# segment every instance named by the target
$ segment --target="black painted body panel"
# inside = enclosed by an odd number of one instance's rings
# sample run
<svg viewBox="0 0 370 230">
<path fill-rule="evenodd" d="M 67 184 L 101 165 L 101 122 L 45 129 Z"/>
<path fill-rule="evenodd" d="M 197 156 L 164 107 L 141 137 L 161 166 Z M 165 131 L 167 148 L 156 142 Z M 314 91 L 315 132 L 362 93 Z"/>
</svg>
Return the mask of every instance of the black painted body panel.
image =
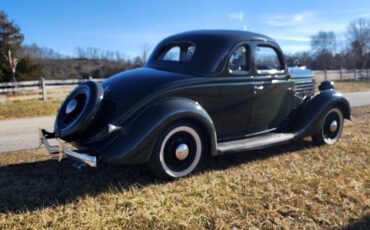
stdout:
<svg viewBox="0 0 370 230">
<path fill-rule="evenodd" d="M 189 120 L 198 123 L 203 129 L 209 152 L 213 155 L 219 154 L 217 143 L 243 139 L 248 137 L 276 131 L 294 134 L 297 138 L 312 134 L 317 128 L 317 123 L 324 111 L 336 103 L 340 103 L 350 116 L 348 103 L 342 95 L 334 90 L 324 91 L 310 98 L 313 94 L 312 81 L 312 73 L 299 75 L 299 71 L 293 73 L 289 80 L 289 73 L 287 68 L 277 75 L 271 76 L 258 74 L 252 61 L 250 73 L 240 76 L 230 76 L 225 69 L 230 52 L 237 46 L 241 44 L 250 44 L 252 52 L 256 42 L 271 45 L 283 55 L 276 42 L 265 36 L 246 32 L 224 31 L 198 31 L 173 36 L 162 41 L 154 51 L 148 63 L 145 67 L 116 74 L 102 83 L 104 90 L 104 97 L 102 105 L 89 128 L 72 143 L 83 151 L 94 153 L 102 160 L 111 163 L 144 163 L 149 160 L 158 137 L 165 128 L 173 122 L 184 120 Z M 179 41 L 188 41 L 196 44 L 196 51 L 191 62 L 187 63 L 159 63 L 155 58 L 162 45 Z M 106 127 L 109 123 L 120 126 L 120 130 L 109 134 Z M 263 87 L 256 91 L 256 87 Z"/>
</svg>

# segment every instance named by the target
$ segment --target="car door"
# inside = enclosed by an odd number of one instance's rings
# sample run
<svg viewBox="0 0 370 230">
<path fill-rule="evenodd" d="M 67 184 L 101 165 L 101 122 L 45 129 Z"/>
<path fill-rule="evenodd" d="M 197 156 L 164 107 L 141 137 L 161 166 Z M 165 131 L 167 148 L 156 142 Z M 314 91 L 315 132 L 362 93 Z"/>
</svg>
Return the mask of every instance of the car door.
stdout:
<svg viewBox="0 0 370 230">
<path fill-rule="evenodd" d="M 289 77 L 282 53 L 279 47 L 273 43 L 265 42 L 255 42 L 253 46 L 253 67 L 255 75 L 253 84 L 254 96 L 249 121 L 246 130 L 246 135 L 274 130 L 286 119 L 290 112 L 293 95 L 293 83 L 287 80 Z"/>
<path fill-rule="evenodd" d="M 228 65 L 223 77 L 218 77 L 220 94 L 219 101 L 217 106 L 218 110 L 213 110 L 211 115 L 215 123 L 217 129 L 218 137 L 220 141 L 224 140 L 242 138 L 245 134 L 245 128 L 249 119 L 250 112 L 254 95 L 253 80 L 250 73 L 251 67 L 251 53 L 250 44 L 244 43 L 236 46 L 232 51 L 227 64 Z"/>
</svg>

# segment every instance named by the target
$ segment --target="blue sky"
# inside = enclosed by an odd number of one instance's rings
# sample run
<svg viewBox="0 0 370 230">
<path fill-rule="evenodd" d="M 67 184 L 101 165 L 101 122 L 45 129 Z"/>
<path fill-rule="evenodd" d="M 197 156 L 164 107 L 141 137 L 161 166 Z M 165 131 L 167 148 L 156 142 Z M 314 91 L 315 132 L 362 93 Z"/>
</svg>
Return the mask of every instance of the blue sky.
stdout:
<svg viewBox="0 0 370 230">
<path fill-rule="evenodd" d="M 141 53 L 145 45 L 152 48 L 163 38 L 172 34 L 195 29 L 243 29 L 268 35 L 276 39 L 280 44 L 285 52 L 293 52 L 309 50 L 309 36 L 321 30 L 330 30 L 336 32 L 340 45 L 345 42 L 344 33 L 349 22 L 359 17 L 370 17 L 370 0 L 313 0 L 305 1 L 283 0 L 260 1 L 254 0 L 171 0 L 157 0 L 153 1 L 135 0 L 111 0 L 107 1 L 99 0 L 65 0 L 61 1 L 53 0 L 34 0 L 30 1 L 16 0 L 0 0 L 0 9 L 6 12 L 11 20 L 15 21 L 21 28 L 25 36 L 25 44 L 36 43 L 40 46 L 51 48 L 62 54 L 74 56 L 76 47 L 92 47 L 123 52 L 132 57 Z"/>
</svg>

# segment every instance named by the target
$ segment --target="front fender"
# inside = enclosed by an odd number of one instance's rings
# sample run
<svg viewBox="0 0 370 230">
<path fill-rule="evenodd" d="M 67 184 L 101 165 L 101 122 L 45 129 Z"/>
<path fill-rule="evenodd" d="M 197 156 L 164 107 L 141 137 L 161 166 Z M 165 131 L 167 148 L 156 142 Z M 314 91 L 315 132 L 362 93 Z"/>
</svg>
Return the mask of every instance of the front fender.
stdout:
<svg viewBox="0 0 370 230">
<path fill-rule="evenodd" d="M 100 159 L 108 163 L 121 164 L 129 164 L 146 163 L 150 158 L 155 146 L 157 139 L 165 128 L 172 123 L 179 120 L 191 120 L 200 124 L 203 128 L 207 137 L 211 154 L 217 153 L 217 144 L 215 128 L 211 118 L 205 110 L 196 102 L 189 99 L 177 97 L 173 97 L 160 100 L 150 106 L 144 111 L 139 114 L 128 124 L 122 126 L 121 135 L 110 145 L 100 152 Z"/>
<path fill-rule="evenodd" d="M 298 108 L 298 111 L 292 123 L 292 128 L 293 132 L 297 134 L 296 137 L 300 138 L 311 135 L 320 131 L 321 127 L 320 124 L 325 115 L 328 110 L 334 107 L 338 107 L 343 113 L 344 119 L 351 119 L 350 105 L 348 101 L 340 92 L 333 89 L 329 89 L 327 90 L 323 90 L 306 101 Z"/>
</svg>

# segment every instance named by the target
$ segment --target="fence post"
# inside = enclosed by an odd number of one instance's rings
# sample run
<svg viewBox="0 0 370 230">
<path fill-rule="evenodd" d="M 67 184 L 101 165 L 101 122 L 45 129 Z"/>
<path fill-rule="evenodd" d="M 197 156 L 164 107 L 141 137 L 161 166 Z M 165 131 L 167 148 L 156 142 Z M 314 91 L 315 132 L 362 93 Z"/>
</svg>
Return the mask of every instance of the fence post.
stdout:
<svg viewBox="0 0 370 230">
<path fill-rule="evenodd" d="M 42 76 L 41 81 L 41 87 L 42 91 L 43 101 L 47 101 L 47 97 L 46 86 L 45 80 Z"/>
<path fill-rule="evenodd" d="M 354 80 L 357 80 L 357 72 L 356 67 L 353 71 L 354 75 Z"/>
<path fill-rule="evenodd" d="M 339 71 L 340 71 L 340 80 L 343 80 L 343 71 L 341 67 Z"/>
<path fill-rule="evenodd" d="M 328 70 L 324 69 L 324 79 L 327 80 L 327 71 Z"/>
<path fill-rule="evenodd" d="M 369 80 L 370 80 L 369 71 L 369 69 L 366 69 L 366 79 Z"/>
</svg>

